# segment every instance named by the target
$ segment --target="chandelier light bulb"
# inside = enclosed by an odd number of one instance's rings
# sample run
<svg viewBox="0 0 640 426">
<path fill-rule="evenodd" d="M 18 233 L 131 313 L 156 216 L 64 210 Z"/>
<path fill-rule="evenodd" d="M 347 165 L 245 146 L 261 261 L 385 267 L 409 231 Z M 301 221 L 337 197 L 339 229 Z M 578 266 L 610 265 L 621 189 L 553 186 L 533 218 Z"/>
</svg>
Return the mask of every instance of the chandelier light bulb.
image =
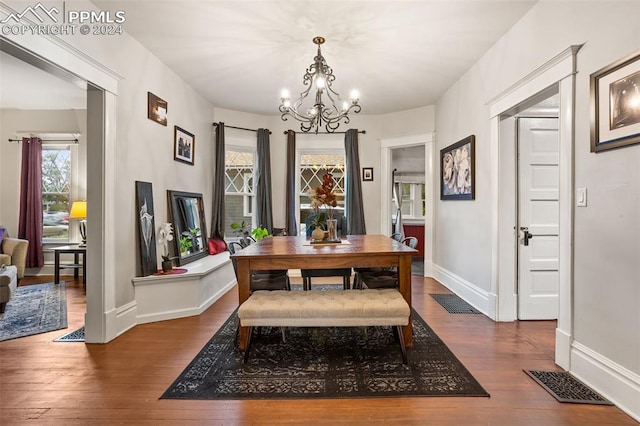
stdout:
<svg viewBox="0 0 640 426">
<path fill-rule="evenodd" d="M 346 124 L 350 122 L 349 113 L 360 113 L 359 94 L 355 90 L 351 92 L 350 102 L 343 101 L 340 96 L 332 87 L 335 77 L 332 69 L 327 63 L 321 52 L 321 45 L 326 41 L 322 36 L 313 37 L 313 42 L 317 47 L 317 53 L 314 57 L 314 62 L 307 68 L 303 78 L 304 89 L 298 98 L 291 102 L 289 97 L 289 93 L 286 89 L 281 92 L 281 102 L 279 109 L 283 122 L 291 117 L 299 121 L 301 131 L 306 133 L 312 131 L 318 133 L 321 128 L 325 129 L 328 134 L 336 131 L 340 124 Z"/>
<path fill-rule="evenodd" d="M 350 93 L 350 98 L 352 102 L 357 103 L 359 100 L 359 92 L 355 89 L 353 89 Z"/>
</svg>

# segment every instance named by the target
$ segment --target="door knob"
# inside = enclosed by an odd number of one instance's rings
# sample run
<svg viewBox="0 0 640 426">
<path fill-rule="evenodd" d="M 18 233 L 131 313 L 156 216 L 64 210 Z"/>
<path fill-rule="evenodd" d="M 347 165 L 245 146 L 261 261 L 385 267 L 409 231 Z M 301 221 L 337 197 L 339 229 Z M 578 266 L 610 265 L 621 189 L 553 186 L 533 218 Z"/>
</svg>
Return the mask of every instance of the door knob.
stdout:
<svg viewBox="0 0 640 426">
<path fill-rule="evenodd" d="M 532 237 L 533 239 L 533 234 L 532 234 L 528 231 L 528 227 L 520 227 L 520 230 L 523 231 L 523 242 L 525 246 L 528 246 L 529 245 L 529 241 Z"/>
</svg>

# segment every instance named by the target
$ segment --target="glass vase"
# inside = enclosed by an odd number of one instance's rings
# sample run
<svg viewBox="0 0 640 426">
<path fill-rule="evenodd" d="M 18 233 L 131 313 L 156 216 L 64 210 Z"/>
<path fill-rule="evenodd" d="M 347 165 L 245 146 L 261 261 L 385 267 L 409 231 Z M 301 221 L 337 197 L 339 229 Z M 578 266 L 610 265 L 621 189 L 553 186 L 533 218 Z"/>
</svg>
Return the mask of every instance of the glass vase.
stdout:
<svg viewBox="0 0 640 426">
<path fill-rule="evenodd" d="M 331 241 L 338 241 L 337 228 L 337 219 L 327 219 L 327 220 L 328 240 Z"/>
</svg>

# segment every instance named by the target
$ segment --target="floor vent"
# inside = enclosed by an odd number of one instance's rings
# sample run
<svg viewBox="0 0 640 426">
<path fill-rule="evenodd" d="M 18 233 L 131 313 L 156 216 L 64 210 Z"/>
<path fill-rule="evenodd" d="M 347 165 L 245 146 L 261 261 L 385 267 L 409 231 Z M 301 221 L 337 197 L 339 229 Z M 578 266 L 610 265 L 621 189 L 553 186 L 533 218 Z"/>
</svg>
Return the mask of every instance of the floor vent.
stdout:
<svg viewBox="0 0 640 426">
<path fill-rule="evenodd" d="M 560 402 L 569 403 L 593 404 L 608 405 L 615 405 L 581 382 L 569 373 L 560 371 L 546 371 L 524 370 L 529 376 L 539 384 L 556 399 Z"/>
<path fill-rule="evenodd" d="M 84 342 L 85 340 L 85 329 L 86 328 L 82 327 L 81 328 L 72 332 L 62 336 L 54 340 L 56 342 Z"/>
<path fill-rule="evenodd" d="M 469 304 L 458 296 L 454 294 L 430 294 L 432 298 L 433 298 L 450 313 L 455 314 L 480 314 L 480 312 L 474 308 Z"/>
</svg>

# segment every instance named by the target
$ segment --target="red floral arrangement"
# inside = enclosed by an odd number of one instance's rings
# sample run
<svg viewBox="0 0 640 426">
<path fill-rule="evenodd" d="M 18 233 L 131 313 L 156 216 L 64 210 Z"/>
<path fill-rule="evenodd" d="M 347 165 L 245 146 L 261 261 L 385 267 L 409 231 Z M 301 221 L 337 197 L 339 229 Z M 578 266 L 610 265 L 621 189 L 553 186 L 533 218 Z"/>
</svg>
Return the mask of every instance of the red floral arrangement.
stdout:
<svg viewBox="0 0 640 426">
<path fill-rule="evenodd" d="M 317 215 L 319 208 L 326 205 L 327 211 L 327 216 L 329 219 L 333 219 L 333 210 L 337 205 L 337 200 L 333 190 L 335 186 L 335 182 L 331 173 L 325 173 L 322 178 L 322 184 L 318 186 L 314 189 L 310 189 L 308 194 L 310 198 L 312 207 Z"/>
</svg>

